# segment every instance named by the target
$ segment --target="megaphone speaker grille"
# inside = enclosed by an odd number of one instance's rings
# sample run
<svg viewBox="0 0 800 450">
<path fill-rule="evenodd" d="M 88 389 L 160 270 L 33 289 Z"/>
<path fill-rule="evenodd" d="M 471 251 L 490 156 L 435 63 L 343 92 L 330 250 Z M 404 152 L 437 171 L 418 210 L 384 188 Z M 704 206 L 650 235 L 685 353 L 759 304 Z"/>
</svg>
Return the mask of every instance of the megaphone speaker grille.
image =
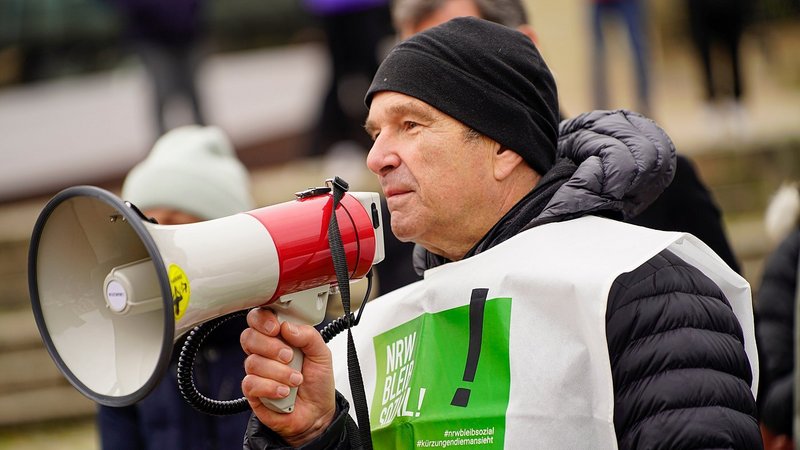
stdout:
<svg viewBox="0 0 800 450">
<path fill-rule="evenodd" d="M 134 403 L 153 389 L 167 368 L 174 338 L 174 324 L 169 283 L 160 254 L 138 213 L 112 194 L 92 186 L 78 186 L 61 191 L 46 205 L 35 225 L 30 246 L 28 274 L 33 311 L 42 338 L 52 358 L 71 383 L 86 396 L 104 405 L 122 406 Z M 112 268 L 149 258 L 154 280 L 158 279 L 163 304 L 147 310 L 123 314 L 114 311 L 114 304 L 108 300 L 104 279 Z"/>
</svg>

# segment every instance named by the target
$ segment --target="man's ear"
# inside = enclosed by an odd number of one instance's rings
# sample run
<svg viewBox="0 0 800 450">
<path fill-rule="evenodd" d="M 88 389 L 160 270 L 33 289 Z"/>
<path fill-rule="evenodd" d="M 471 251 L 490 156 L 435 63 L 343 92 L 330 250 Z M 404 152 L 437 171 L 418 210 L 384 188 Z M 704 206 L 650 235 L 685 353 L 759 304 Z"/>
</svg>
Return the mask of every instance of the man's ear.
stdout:
<svg viewBox="0 0 800 450">
<path fill-rule="evenodd" d="M 498 144 L 493 160 L 494 178 L 499 181 L 502 181 L 512 174 L 517 167 L 525 164 L 523 158 L 517 153 L 512 150 Z"/>
</svg>

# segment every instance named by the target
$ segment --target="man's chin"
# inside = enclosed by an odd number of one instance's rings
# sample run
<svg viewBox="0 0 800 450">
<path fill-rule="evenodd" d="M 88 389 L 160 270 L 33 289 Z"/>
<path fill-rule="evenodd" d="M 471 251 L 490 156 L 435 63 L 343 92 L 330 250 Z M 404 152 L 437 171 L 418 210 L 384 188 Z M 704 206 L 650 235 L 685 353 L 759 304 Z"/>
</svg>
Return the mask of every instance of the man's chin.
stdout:
<svg viewBox="0 0 800 450">
<path fill-rule="evenodd" d="M 395 216 L 393 214 L 391 226 L 392 232 L 399 241 L 404 242 L 413 242 L 415 234 L 411 228 L 405 224 L 404 225 L 402 220 L 395 220 Z"/>
</svg>

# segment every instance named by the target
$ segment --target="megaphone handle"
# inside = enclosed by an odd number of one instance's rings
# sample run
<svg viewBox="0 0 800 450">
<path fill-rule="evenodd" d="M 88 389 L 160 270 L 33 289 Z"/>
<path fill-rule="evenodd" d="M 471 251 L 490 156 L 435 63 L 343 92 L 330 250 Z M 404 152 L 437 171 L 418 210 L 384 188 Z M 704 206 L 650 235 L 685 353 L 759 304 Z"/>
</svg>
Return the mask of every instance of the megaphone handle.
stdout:
<svg viewBox="0 0 800 450">
<path fill-rule="evenodd" d="M 262 307 L 272 310 L 281 324 L 286 321 L 297 324 L 310 325 L 315 325 L 321 322 L 324 318 L 330 286 L 324 285 L 282 296 L 278 302 Z M 297 387 L 291 388 L 289 394 L 286 398 L 275 400 L 261 397 L 262 403 L 273 411 L 281 413 L 289 413 L 293 411 L 297 392 Z M 294 354 L 293 358 L 289 365 L 298 372 L 302 372 L 304 357 L 303 353 L 299 349 L 292 347 Z"/>
<path fill-rule="evenodd" d="M 288 396 L 281 399 L 272 399 L 261 397 L 260 399 L 267 408 L 279 413 L 291 413 L 294 408 L 297 392 L 297 387 L 292 387 Z M 291 367 L 299 372 L 302 370 L 304 355 L 299 349 L 292 347 L 294 354 L 293 358 L 289 365 Z"/>
</svg>

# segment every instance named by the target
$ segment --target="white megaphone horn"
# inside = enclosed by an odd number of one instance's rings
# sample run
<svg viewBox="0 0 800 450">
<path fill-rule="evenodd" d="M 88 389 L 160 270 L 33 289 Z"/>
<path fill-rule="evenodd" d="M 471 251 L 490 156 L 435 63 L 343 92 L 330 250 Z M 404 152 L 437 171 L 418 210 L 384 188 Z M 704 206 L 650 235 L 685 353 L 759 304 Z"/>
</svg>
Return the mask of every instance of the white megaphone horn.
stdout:
<svg viewBox="0 0 800 450">
<path fill-rule="evenodd" d="M 92 400 L 107 406 L 126 406 L 143 399 L 157 384 L 168 367 L 174 343 L 187 331 L 204 322 L 226 314 L 258 306 L 275 308 L 280 319 L 312 324 L 323 321 L 328 292 L 337 282 L 327 233 L 334 202 L 329 188 L 315 188 L 297 194 L 296 200 L 204 222 L 182 225 L 158 225 L 148 220 L 133 205 L 98 187 L 78 186 L 62 190 L 48 202 L 38 218 L 33 231 L 29 254 L 29 286 L 34 316 L 45 346 L 58 368 L 75 388 Z M 336 214 L 350 280 L 362 278 L 384 257 L 382 224 L 378 194 L 370 192 L 345 193 L 337 205 Z M 288 398 L 269 406 L 277 411 L 292 411 L 295 391 Z M 303 353 L 295 352 L 301 366 Z"/>
</svg>

